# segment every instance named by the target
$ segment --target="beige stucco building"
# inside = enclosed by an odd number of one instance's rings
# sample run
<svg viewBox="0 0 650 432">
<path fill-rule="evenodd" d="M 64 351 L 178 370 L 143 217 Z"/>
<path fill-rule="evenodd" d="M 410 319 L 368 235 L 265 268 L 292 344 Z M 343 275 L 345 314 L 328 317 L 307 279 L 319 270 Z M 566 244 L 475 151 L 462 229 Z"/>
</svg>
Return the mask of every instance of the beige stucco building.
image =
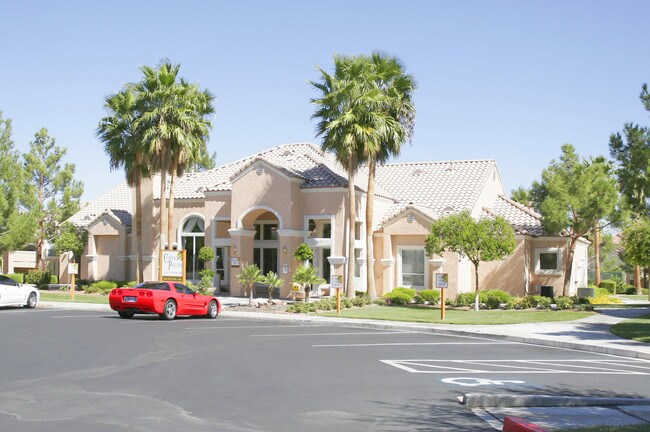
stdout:
<svg viewBox="0 0 650 432">
<path fill-rule="evenodd" d="M 293 251 L 303 242 L 311 246 L 315 253 L 313 264 L 324 279 L 346 272 L 346 259 L 355 259 L 355 290 L 366 290 L 366 265 L 375 265 L 377 294 L 385 293 L 400 285 L 418 289 L 435 288 L 436 273 L 447 273 L 449 282 L 447 297 L 473 290 L 473 267 L 469 261 L 452 253 L 427 258 L 423 246 L 431 222 L 450 213 L 467 210 L 476 218 L 504 216 L 516 231 L 517 249 L 507 260 L 480 265 L 481 289 L 502 289 L 517 295 L 541 293 L 560 295 L 562 291 L 567 238 L 545 235 L 541 225 L 541 217 L 533 211 L 506 198 L 496 161 L 480 160 L 388 164 L 377 168 L 374 221 L 374 263 L 367 262 L 365 251 L 365 215 L 367 170 L 362 166 L 355 180 L 357 211 L 355 257 L 346 257 L 346 212 L 347 180 L 344 168 L 316 145 L 302 143 L 282 145 L 208 171 L 187 174 L 177 180 L 175 188 L 174 234 L 170 242 L 158 235 L 160 176 L 143 183 L 143 244 L 145 248 L 145 279 L 158 279 L 158 251 L 164 246 L 187 250 L 187 279 L 198 280 L 201 264 L 195 255 L 203 245 L 214 248 L 218 259 L 208 264 L 217 272 L 214 284 L 234 295 L 244 295 L 244 289 L 236 280 L 242 266 L 255 262 L 265 273 L 272 270 L 286 280 L 279 295 L 286 298 L 291 288 L 291 276 L 299 264 L 293 257 Z M 135 280 L 135 238 L 133 226 L 134 193 L 126 183 L 122 183 L 90 204 L 69 220 L 88 230 L 89 240 L 85 253 L 80 258 L 80 278 L 93 280 L 108 279 Z M 575 254 L 570 291 L 587 284 L 587 241 L 580 241 Z M 63 281 L 69 275 L 61 273 Z"/>
</svg>

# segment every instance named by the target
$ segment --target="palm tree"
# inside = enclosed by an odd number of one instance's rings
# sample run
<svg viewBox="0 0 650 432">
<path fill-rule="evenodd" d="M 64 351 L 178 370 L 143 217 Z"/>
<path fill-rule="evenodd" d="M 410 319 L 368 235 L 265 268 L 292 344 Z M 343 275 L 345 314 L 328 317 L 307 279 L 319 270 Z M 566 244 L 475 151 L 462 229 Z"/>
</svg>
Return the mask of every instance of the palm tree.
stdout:
<svg viewBox="0 0 650 432">
<path fill-rule="evenodd" d="M 254 296 L 255 284 L 258 283 L 263 282 L 264 278 L 261 273 L 260 269 L 255 264 L 251 264 L 242 268 L 238 276 L 238 280 L 241 284 L 246 286 L 249 296 L 249 304 L 252 305 L 254 300 Z"/>
<path fill-rule="evenodd" d="M 416 87 L 414 78 L 404 72 L 404 66 L 397 57 L 388 57 L 378 53 L 372 53 L 372 63 L 374 67 L 374 84 L 385 96 L 381 109 L 389 116 L 380 141 L 376 142 L 371 142 L 364 148 L 364 156 L 368 165 L 368 177 L 366 211 L 366 225 L 367 291 L 371 301 L 376 298 L 374 263 L 373 230 L 375 179 L 377 163 L 385 163 L 390 157 L 399 155 L 403 144 L 411 141 L 415 119 L 415 109 L 412 94 Z"/>
<path fill-rule="evenodd" d="M 211 124 L 207 118 L 214 113 L 213 105 L 214 97 L 208 90 L 200 91 L 198 85 L 190 84 L 178 76 L 180 64 L 173 65 L 169 60 L 163 60 L 156 69 L 145 65 L 141 68 L 144 78 L 135 87 L 138 94 L 138 107 L 141 115 L 136 121 L 137 127 L 142 130 L 142 138 L 152 157 L 152 168 L 161 172 L 160 196 L 161 200 L 160 215 L 160 229 L 161 247 L 164 247 L 163 234 L 166 224 L 167 232 L 166 240 L 171 246 L 173 224 L 174 190 L 175 176 L 182 175 L 187 165 L 199 159 L 205 152 Z M 167 174 L 171 175 L 169 198 L 169 207 L 167 207 Z M 165 224 L 165 213 L 167 213 L 167 223 Z"/>
<path fill-rule="evenodd" d="M 317 284 L 324 283 L 325 279 L 319 277 L 317 273 L 318 269 L 315 267 L 302 265 L 297 268 L 294 274 L 292 279 L 294 283 L 300 284 L 305 292 L 306 301 L 309 301 L 310 297 L 311 287 L 313 284 Z"/>
<path fill-rule="evenodd" d="M 149 177 L 149 171 L 145 156 L 146 150 L 141 144 L 134 122 L 137 117 L 136 102 L 136 96 L 131 88 L 127 87 L 120 92 L 105 98 L 105 107 L 108 112 L 108 116 L 101 118 L 96 134 L 104 144 L 104 151 L 109 156 L 111 170 L 124 167 L 127 182 L 131 187 L 135 187 L 136 200 L 135 217 L 136 239 L 136 274 L 137 282 L 142 282 L 144 278 L 144 273 L 142 243 L 142 210 L 141 187 L 142 177 Z"/>
<path fill-rule="evenodd" d="M 333 151 L 338 161 L 346 168 L 348 177 L 348 262 L 346 288 L 348 298 L 355 295 L 354 284 L 355 252 L 356 202 L 354 176 L 363 158 L 365 148 L 380 143 L 380 137 L 390 119 L 383 110 L 377 109 L 385 98 L 381 91 L 373 85 L 373 70 L 371 58 L 362 56 L 352 57 L 334 56 L 334 73 L 330 74 L 320 68 L 321 77 L 320 82 L 310 82 L 322 94 L 311 101 L 318 106 L 311 119 L 318 119 L 317 136 L 323 136 L 321 147 L 325 151 Z"/>
<path fill-rule="evenodd" d="M 283 279 L 270 270 L 264 278 L 263 283 L 268 284 L 269 298 L 269 302 L 272 302 L 272 295 L 276 288 L 280 288 L 284 283 Z"/>
</svg>

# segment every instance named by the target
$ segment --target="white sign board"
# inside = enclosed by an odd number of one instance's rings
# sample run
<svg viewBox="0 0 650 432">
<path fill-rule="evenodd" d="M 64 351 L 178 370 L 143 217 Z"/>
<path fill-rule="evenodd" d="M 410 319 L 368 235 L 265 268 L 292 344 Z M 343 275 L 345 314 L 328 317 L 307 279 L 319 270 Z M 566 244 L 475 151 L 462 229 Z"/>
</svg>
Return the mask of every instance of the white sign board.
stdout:
<svg viewBox="0 0 650 432">
<path fill-rule="evenodd" d="M 185 250 L 161 250 L 160 269 L 161 280 L 166 281 L 177 281 L 184 282 L 185 278 Z"/>
<path fill-rule="evenodd" d="M 69 263 L 68 266 L 68 273 L 71 274 L 78 274 L 78 263 Z"/>
</svg>

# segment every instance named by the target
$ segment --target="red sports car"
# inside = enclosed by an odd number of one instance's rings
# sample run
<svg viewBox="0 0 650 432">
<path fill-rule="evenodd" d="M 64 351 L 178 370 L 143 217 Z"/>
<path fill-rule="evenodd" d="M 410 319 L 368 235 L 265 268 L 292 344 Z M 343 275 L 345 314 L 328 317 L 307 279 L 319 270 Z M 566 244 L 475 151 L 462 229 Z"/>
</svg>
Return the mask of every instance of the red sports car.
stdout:
<svg viewBox="0 0 650 432">
<path fill-rule="evenodd" d="M 117 288 L 110 291 L 109 302 L 111 308 L 117 312 L 121 318 L 132 318 L 136 313 L 149 314 L 157 314 L 165 320 L 173 320 L 179 315 L 192 315 L 203 316 L 215 319 L 221 311 L 221 304 L 216 297 L 198 294 L 183 284 L 175 282 L 144 282 L 132 288 Z"/>
</svg>

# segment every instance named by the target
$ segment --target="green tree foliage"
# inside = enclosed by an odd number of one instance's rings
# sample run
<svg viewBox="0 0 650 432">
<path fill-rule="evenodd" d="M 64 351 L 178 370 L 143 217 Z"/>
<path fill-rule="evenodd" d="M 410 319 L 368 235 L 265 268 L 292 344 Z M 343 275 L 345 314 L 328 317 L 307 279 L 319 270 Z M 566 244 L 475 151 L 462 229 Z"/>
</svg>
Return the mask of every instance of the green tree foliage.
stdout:
<svg viewBox="0 0 650 432">
<path fill-rule="evenodd" d="M 579 238 L 588 234 L 602 221 L 615 213 L 618 201 L 618 193 L 615 179 L 611 176 L 609 164 L 601 157 L 585 161 L 577 155 L 573 146 L 565 143 L 562 147 L 562 154 L 559 160 L 554 160 L 542 173 L 541 182 L 534 182 L 531 191 L 531 196 L 537 210 L 542 214 L 544 229 L 550 233 L 568 236 L 568 250 L 564 267 L 564 275 L 563 296 L 567 294 L 571 277 L 571 271 L 577 242 Z"/>
<path fill-rule="evenodd" d="M 640 218 L 631 223 L 623 232 L 622 241 L 626 261 L 636 266 L 643 267 L 650 267 L 650 220 L 646 218 Z"/>
<path fill-rule="evenodd" d="M 473 263 L 475 271 L 475 311 L 479 309 L 479 263 L 504 259 L 514 251 L 516 245 L 514 230 L 505 219 L 501 218 L 475 220 L 468 211 L 457 214 L 453 214 L 435 221 L 431 227 L 431 231 L 426 240 L 425 250 L 429 256 L 436 254 L 439 255 L 446 251 L 456 252 Z"/>
<path fill-rule="evenodd" d="M 307 261 L 313 258 L 314 257 L 314 253 L 311 247 L 305 243 L 303 243 L 298 246 L 294 252 L 294 258 L 299 261 Z"/>
<path fill-rule="evenodd" d="M 240 272 L 238 276 L 238 281 L 247 288 L 249 296 L 249 304 L 252 304 L 254 299 L 255 284 L 260 283 L 264 281 L 264 277 L 261 273 L 260 269 L 255 264 L 251 264 L 243 267 Z"/>
<path fill-rule="evenodd" d="M 531 200 L 530 191 L 522 186 L 518 187 L 519 188 L 511 190 L 511 199 L 516 202 L 517 202 L 526 206 L 530 206 Z"/>
<path fill-rule="evenodd" d="M 101 119 L 96 132 L 97 136 L 104 145 L 104 151 L 109 157 L 111 170 L 120 168 L 124 169 L 127 182 L 130 186 L 135 188 L 136 207 L 134 216 L 136 240 L 136 282 L 142 282 L 144 278 L 144 271 L 142 237 L 142 198 L 141 191 L 142 179 L 150 176 L 148 156 L 143 146 L 135 126 L 135 120 L 137 115 L 136 104 L 136 94 L 128 87 L 117 93 L 106 97 L 104 106 L 108 114 Z"/>
<path fill-rule="evenodd" d="M 317 275 L 318 269 L 312 266 L 306 266 L 302 265 L 297 268 L 293 275 L 292 280 L 303 288 L 305 292 L 306 301 L 309 301 L 311 289 L 312 285 L 324 283 L 326 281 Z"/>
<path fill-rule="evenodd" d="M 283 279 L 270 270 L 264 278 L 263 283 L 268 284 L 269 302 L 273 301 L 272 300 L 272 296 L 276 288 L 281 288 L 284 283 Z"/>
<path fill-rule="evenodd" d="M 34 219 L 25 214 L 23 210 L 30 204 L 31 195 L 26 192 L 23 167 L 20 162 L 20 153 L 15 149 L 12 137 L 12 126 L 10 118 L 4 120 L 0 111 L 0 252 L 19 249 L 31 240 L 36 227 Z"/>
<path fill-rule="evenodd" d="M 160 234 L 163 239 L 165 208 L 167 213 L 167 240 L 172 239 L 173 225 L 174 189 L 176 177 L 183 174 L 188 166 L 204 159 L 207 152 L 206 147 L 212 125 L 208 118 L 215 112 L 213 104 L 214 96 L 207 90 L 200 91 L 198 84 L 191 84 L 179 76 L 180 64 L 173 64 L 168 60 L 163 60 L 156 68 L 142 66 L 143 79 L 135 85 L 137 112 L 135 123 L 141 143 L 145 147 L 151 168 L 162 173 L 161 190 L 161 205 Z M 169 197 L 169 206 L 166 205 L 166 174 L 170 174 Z"/>
<path fill-rule="evenodd" d="M 375 85 L 375 69 L 370 58 L 365 56 L 334 56 L 334 70 L 333 75 L 320 68 L 320 80 L 310 82 L 320 95 L 310 101 L 317 106 L 312 118 L 318 121 L 316 129 L 318 136 L 322 137 L 321 147 L 325 151 L 333 152 L 336 158 L 347 170 L 348 182 L 348 194 L 347 213 L 348 225 L 347 244 L 348 265 L 345 289 L 349 298 L 354 297 L 355 250 L 356 204 L 355 184 L 354 179 L 360 163 L 364 159 L 367 148 L 378 148 L 386 130 L 394 129 L 395 119 L 384 108 L 387 96 Z"/>
<path fill-rule="evenodd" d="M 37 268 L 42 269 L 43 247 L 46 240 L 53 239 L 57 232 L 57 225 L 80 210 L 80 198 L 83 192 L 83 184 L 79 181 L 74 179 L 75 167 L 72 163 L 61 164 L 67 150 L 56 145 L 54 138 L 49 136 L 47 129 L 43 128 L 35 136 L 34 140 L 30 144 L 29 152 L 23 155 L 24 159 L 24 167 L 26 174 L 27 186 L 31 192 L 35 192 L 36 202 L 30 209 L 30 214 L 37 222 L 36 238 L 37 250 Z"/>
<path fill-rule="evenodd" d="M 87 243 L 88 235 L 87 231 L 76 227 L 69 223 L 63 223 L 60 228 L 59 234 L 54 241 L 54 247 L 57 254 L 60 254 L 71 251 L 76 256 L 81 255 L 82 254 Z"/>
</svg>

